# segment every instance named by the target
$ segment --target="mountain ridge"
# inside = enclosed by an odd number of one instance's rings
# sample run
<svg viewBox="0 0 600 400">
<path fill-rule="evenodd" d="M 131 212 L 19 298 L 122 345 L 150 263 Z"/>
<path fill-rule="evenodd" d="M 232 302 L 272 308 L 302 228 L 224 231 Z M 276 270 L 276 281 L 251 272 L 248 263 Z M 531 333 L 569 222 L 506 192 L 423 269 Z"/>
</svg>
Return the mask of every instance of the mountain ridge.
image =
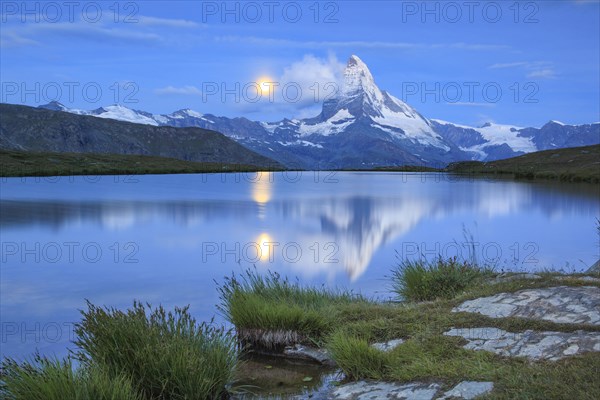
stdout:
<svg viewBox="0 0 600 400">
<path fill-rule="evenodd" d="M 440 167 L 454 161 L 470 160 L 491 161 L 547 149 L 598 144 L 600 140 L 600 123 L 571 125 L 552 120 L 539 128 L 487 123 L 480 127 L 472 127 L 435 119 L 428 119 L 411 106 L 378 87 L 367 65 L 357 55 L 352 55 L 345 66 L 343 82 L 337 95 L 323 102 L 321 113 L 314 117 L 302 119 L 285 119 L 275 122 L 253 121 L 243 117 L 230 118 L 204 114 L 186 108 L 169 114 L 154 114 L 117 105 L 102 107 L 90 111 L 72 110 L 59 103 L 51 103 L 39 107 L 157 126 L 196 127 L 219 131 L 253 151 L 293 168 L 369 168 L 381 166 L 410 164 Z"/>
<path fill-rule="evenodd" d="M 177 128 L 169 126 L 152 126 L 105 118 L 98 118 L 88 115 L 81 115 L 20 105 L 0 104 L 0 149 L 37 152 L 85 153 L 156 156 L 173 158 L 186 161 L 253 165 L 266 168 L 281 168 L 280 164 L 268 158 L 255 153 L 219 132 L 198 128 Z"/>
</svg>

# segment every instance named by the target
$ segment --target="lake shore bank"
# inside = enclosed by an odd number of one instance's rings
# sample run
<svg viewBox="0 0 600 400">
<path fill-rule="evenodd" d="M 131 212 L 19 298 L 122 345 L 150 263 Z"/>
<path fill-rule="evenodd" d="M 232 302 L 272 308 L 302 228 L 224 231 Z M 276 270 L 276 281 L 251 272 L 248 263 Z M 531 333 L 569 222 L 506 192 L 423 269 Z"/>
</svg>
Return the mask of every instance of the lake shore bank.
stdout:
<svg viewBox="0 0 600 400">
<path fill-rule="evenodd" d="M 600 275 L 591 269 L 587 274 L 529 273 L 487 274 L 483 280 L 474 280 L 469 288 L 455 296 L 425 301 L 394 303 L 380 303 L 357 297 L 350 300 L 344 292 L 341 298 L 296 287 L 288 282 L 267 280 L 244 288 L 230 308 L 241 342 L 262 356 L 252 361 L 253 369 L 240 383 L 261 386 L 257 393 L 270 397 L 296 389 L 296 395 L 346 399 L 363 399 L 375 393 L 392 398 L 405 394 L 430 399 L 445 398 L 451 394 L 457 398 L 468 398 L 471 391 L 486 398 L 501 399 L 518 397 L 539 398 L 576 392 L 583 398 L 600 394 L 589 372 L 600 366 L 600 314 L 594 311 L 600 303 Z M 321 374 L 309 369 L 297 368 L 306 376 L 293 379 L 282 379 L 282 372 L 290 368 L 289 361 L 312 360 L 312 365 L 321 365 Z M 325 326 L 326 332 L 311 329 L 312 324 Z M 278 353 L 279 358 L 264 358 L 264 354 Z M 587 302 L 584 306 L 577 299 L 584 295 Z M 296 308 L 305 310 L 303 314 L 294 314 Z M 271 302 L 280 304 L 275 312 Z M 317 322 L 319 316 L 330 323 Z"/>
<path fill-rule="evenodd" d="M 293 171 L 278 167 L 266 169 L 262 167 L 242 164 L 210 163 L 195 162 L 155 156 L 84 153 L 38 153 L 1 150 L 0 155 L 0 177 L 103 175 L 187 174 L 228 172 Z M 334 169 L 330 171 L 339 171 L 429 173 L 449 173 L 459 177 L 537 181 L 577 182 L 600 184 L 600 145 L 588 146 L 535 152 L 512 158 L 488 162 L 470 161 L 463 161 L 452 163 L 442 168 L 409 165 L 403 166 L 386 166 L 364 169 Z"/>
<path fill-rule="evenodd" d="M 230 276 L 219 286 L 222 302 L 218 308 L 236 327 L 235 331 L 226 331 L 209 323 L 197 323 L 183 307 L 170 311 L 137 303 L 125 312 L 89 304 L 76 328 L 76 359 L 83 363 L 75 370 L 70 360 L 56 361 L 45 359 L 20 364 L 4 359 L 2 368 L 3 394 L 19 396 L 21 390 L 45 393 L 72 387 L 92 393 L 98 390 L 125 393 L 122 398 L 141 400 L 150 396 L 166 399 L 193 391 L 197 398 L 293 398 L 368 399 L 376 393 L 387 398 L 469 399 L 481 396 L 490 399 L 565 397 L 596 398 L 600 393 L 594 377 L 600 363 L 600 275 L 595 268 L 580 274 L 540 273 L 496 273 L 484 270 L 463 276 L 468 263 L 441 261 L 402 279 L 386 277 L 406 297 L 402 302 L 376 301 L 345 291 L 301 286 L 275 274 L 259 275 L 250 269 L 245 276 Z M 123 354 L 118 348 L 131 348 Z M 198 383 L 197 373 L 205 377 Z M 211 362 L 218 373 L 211 372 Z M 452 275 L 448 268 L 460 273 Z"/>
<path fill-rule="evenodd" d="M 84 153 L 56 153 L 48 152 L 41 153 L 9 151 L 1 150 L 0 155 L 0 177 L 34 177 L 100 175 L 137 175 L 160 174 L 192 174 L 203 173 L 252 172 L 263 171 L 264 167 L 242 164 L 210 163 L 187 161 L 171 158 L 140 155 L 131 155 Z M 277 168 L 272 171 L 281 171 L 281 168 Z"/>
</svg>

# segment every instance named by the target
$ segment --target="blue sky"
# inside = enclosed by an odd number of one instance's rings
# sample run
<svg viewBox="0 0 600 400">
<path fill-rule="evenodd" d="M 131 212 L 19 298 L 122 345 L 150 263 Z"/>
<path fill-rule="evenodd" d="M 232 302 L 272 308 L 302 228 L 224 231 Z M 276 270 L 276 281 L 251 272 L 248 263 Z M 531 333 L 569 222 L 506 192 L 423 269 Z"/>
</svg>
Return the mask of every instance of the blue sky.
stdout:
<svg viewBox="0 0 600 400">
<path fill-rule="evenodd" d="M 489 121 L 525 126 L 540 126 L 552 118 L 567 123 L 587 123 L 600 121 L 600 6 L 598 1 L 545 1 L 368 1 L 268 1 L 246 2 L 178 1 L 124 1 L 36 2 L 1 2 L 1 60 L 2 102 L 38 105 L 55 99 L 70 107 L 91 109 L 115 103 L 155 113 L 169 113 L 182 108 L 219 115 L 272 121 L 287 117 L 306 117 L 318 114 L 323 97 L 333 92 L 348 56 L 356 53 L 369 67 L 379 87 L 412 105 L 425 116 L 474 126 Z M 267 79 L 279 85 L 256 95 L 257 82 Z"/>
</svg>

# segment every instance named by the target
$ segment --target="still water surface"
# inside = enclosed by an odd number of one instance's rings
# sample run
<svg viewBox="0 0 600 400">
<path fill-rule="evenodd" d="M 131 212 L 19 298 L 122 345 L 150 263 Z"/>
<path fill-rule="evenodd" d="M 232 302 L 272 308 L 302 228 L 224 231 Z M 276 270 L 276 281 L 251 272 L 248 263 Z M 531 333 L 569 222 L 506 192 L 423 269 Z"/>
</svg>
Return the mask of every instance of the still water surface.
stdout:
<svg viewBox="0 0 600 400">
<path fill-rule="evenodd" d="M 191 304 L 191 312 L 200 320 L 221 319 L 214 306 L 219 302 L 215 282 L 222 282 L 224 276 L 255 266 L 260 271 L 271 270 L 298 280 L 303 284 L 348 288 L 383 300 L 391 296 L 385 278 L 400 257 L 458 256 L 496 265 L 497 269 L 533 271 L 548 268 L 582 271 L 598 259 L 598 238 L 594 219 L 600 215 L 598 185 L 517 182 L 453 177 L 444 174 L 291 172 L 287 173 L 121 176 L 2 179 L 0 195 L 0 231 L 2 246 L 0 313 L 2 325 L 1 355 L 23 358 L 37 349 L 43 354 L 66 355 L 73 322 L 77 321 L 87 298 L 94 303 L 126 309 L 134 299 L 170 307 Z"/>
</svg>

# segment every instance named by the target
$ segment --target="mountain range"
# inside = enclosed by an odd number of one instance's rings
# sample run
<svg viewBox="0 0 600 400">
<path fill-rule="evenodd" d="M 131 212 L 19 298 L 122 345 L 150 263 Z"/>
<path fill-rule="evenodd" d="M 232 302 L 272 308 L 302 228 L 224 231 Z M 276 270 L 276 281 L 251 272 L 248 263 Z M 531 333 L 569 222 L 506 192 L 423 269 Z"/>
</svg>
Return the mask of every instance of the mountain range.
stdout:
<svg viewBox="0 0 600 400">
<path fill-rule="evenodd" d="M 124 155 L 150 155 L 190 161 L 257 166 L 263 168 L 282 168 L 278 163 L 248 149 L 220 133 L 196 127 L 176 128 L 169 126 L 151 126 L 109 119 L 103 119 L 87 115 L 74 115 L 70 113 L 10 104 L 0 104 L 0 149 L 34 152 L 119 154 Z"/>
<path fill-rule="evenodd" d="M 348 59 L 340 91 L 332 98 L 323 102 L 321 113 L 313 118 L 301 119 L 286 119 L 276 122 L 253 121 L 246 118 L 226 118 L 185 109 L 168 114 L 154 114 L 117 105 L 102 107 L 90 111 L 71 109 L 57 102 L 52 102 L 40 108 L 156 126 L 196 127 L 218 131 L 253 151 L 289 167 L 312 169 L 369 168 L 380 166 L 417 165 L 440 167 L 455 161 L 469 160 L 490 161 L 542 150 L 589 145 L 600 143 L 600 123 L 572 125 L 551 121 L 539 128 L 487 123 L 479 127 L 472 127 L 424 117 L 411 106 L 378 87 L 367 65 L 358 57 L 354 55 Z"/>
</svg>

